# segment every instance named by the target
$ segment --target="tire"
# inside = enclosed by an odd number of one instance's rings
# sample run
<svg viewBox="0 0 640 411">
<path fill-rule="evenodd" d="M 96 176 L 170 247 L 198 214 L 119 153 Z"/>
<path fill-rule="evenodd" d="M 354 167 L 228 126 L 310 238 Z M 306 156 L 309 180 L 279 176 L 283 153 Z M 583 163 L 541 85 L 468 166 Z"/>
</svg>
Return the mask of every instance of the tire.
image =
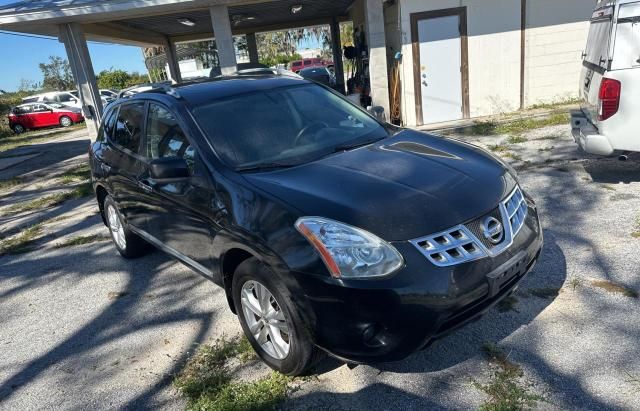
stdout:
<svg viewBox="0 0 640 411">
<path fill-rule="evenodd" d="M 286 288 L 278 282 L 277 277 L 269 268 L 262 264 L 255 258 L 250 258 L 239 265 L 234 274 L 232 284 L 233 301 L 244 333 L 255 351 L 266 364 L 273 369 L 287 375 L 294 376 L 302 375 L 310 369 L 319 357 L 317 349 L 314 345 L 306 324 L 299 312 L 292 304 L 292 296 Z M 273 316 L 265 323 L 261 323 L 262 317 L 254 312 L 260 304 L 257 297 L 260 285 L 270 293 L 269 303 L 262 306 L 272 310 Z M 247 299 L 253 297 L 258 306 L 253 305 L 254 310 L 250 309 L 248 304 L 243 301 L 243 295 Z M 288 343 L 288 349 L 283 357 L 283 348 L 285 344 L 273 344 L 278 341 Z M 252 331 L 252 326 L 258 338 L 265 338 L 264 342 L 260 343 Z M 282 329 L 287 329 L 289 333 L 285 333 Z"/>
<path fill-rule="evenodd" d="M 137 258 L 146 254 L 151 250 L 151 246 L 145 241 L 130 230 L 129 229 L 111 196 L 107 195 L 104 201 L 103 209 L 105 214 L 105 220 L 109 229 L 111 236 L 113 242 L 121 256 L 127 259 Z"/>
<path fill-rule="evenodd" d="M 66 116 L 61 116 L 59 122 L 62 127 L 68 127 L 74 124 L 70 117 Z"/>
<path fill-rule="evenodd" d="M 19 124 L 16 124 L 12 126 L 12 129 L 15 134 L 21 134 L 25 132 L 26 130 L 23 126 Z"/>
</svg>

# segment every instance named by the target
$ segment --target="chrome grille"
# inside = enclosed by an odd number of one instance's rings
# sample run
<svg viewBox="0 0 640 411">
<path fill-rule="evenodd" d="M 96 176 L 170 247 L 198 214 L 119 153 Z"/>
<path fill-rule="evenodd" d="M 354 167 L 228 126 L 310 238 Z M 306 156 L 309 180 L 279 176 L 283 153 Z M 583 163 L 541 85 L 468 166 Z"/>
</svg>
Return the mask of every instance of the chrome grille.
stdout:
<svg viewBox="0 0 640 411">
<path fill-rule="evenodd" d="M 489 256 L 494 257 L 500 254 L 512 245 L 514 239 L 523 226 L 527 215 L 528 206 L 520 188 L 516 187 L 499 205 L 496 209 L 480 218 L 463 225 L 462 224 L 445 231 L 409 241 L 435 265 L 442 267 L 456 265 Z M 499 244 L 493 244 L 483 235 L 482 222 L 488 217 L 492 217 L 502 222 L 504 233 L 504 239 Z"/>
<path fill-rule="evenodd" d="M 513 237 L 515 237 L 523 226 L 527 213 L 527 205 L 523 194 L 519 187 L 503 202 Z"/>
<path fill-rule="evenodd" d="M 415 240 L 411 241 L 435 266 L 447 266 L 454 265 L 484 257 L 486 254 L 475 238 L 466 227 L 460 225 L 449 230 Z"/>
</svg>

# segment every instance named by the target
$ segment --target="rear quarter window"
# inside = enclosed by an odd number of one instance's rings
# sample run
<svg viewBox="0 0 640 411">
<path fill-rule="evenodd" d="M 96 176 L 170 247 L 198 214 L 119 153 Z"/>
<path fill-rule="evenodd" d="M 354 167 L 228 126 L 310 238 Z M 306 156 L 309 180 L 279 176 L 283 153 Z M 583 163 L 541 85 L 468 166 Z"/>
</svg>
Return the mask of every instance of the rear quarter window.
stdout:
<svg viewBox="0 0 640 411">
<path fill-rule="evenodd" d="M 605 17 L 599 17 L 592 19 L 590 26 L 586 49 L 585 50 L 585 62 L 598 66 L 606 70 L 608 64 L 610 39 L 612 27 L 612 22 L 611 15 Z"/>
</svg>

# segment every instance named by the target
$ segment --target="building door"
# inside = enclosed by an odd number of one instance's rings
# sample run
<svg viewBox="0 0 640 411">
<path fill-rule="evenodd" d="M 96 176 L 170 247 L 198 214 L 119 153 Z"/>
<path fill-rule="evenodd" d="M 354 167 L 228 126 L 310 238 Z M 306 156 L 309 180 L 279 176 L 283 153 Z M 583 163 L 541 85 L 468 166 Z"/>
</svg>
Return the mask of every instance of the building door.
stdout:
<svg viewBox="0 0 640 411">
<path fill-rule="evenodd" d="M 418 124 L 427 124 L 457 120 L 469 117 L 468 106 L 468 75 L 467 52 L 466 23 L 466 8 L 457 8 L 412 14 L 412 34 L 413 40 L 417 119 Z"/>
</svg>

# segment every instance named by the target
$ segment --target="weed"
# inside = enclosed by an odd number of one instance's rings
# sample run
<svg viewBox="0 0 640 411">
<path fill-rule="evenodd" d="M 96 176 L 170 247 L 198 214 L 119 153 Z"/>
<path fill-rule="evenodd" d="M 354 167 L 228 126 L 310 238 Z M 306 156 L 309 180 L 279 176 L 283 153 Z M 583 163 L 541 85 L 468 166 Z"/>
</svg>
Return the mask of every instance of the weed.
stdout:
<svg viewBox="0 0 640 411">
<path fill-rule="evenodd" d="M 497 123 L 489 121 L 490 122 L 478 122 L 473 125 L 471 129 L 471 133 L 477 135 L 492 135 L 497 134 L 495 131 L 498 126 Z"/>
<path fill-rule="evenodd" d="M 533 288 L 528 290 L 529 294 L 539 298 L 546 299 L 554 298 L 558 296 L 561 291 L 560 288 L 548 287 L 543 287 L 541 288 Z"/>
<path fill-rule="evenodd" d="M 25 253 L 31 251 L 31 247 L 35 241 L 41 237 L 44 224 L 40 223 L 24 230 L 20 234 L 0 242 L 0 255 L 9 254 L 16 254 Z"/>
<path fill-rule="evenodd" d="M 551 151 L 556 147 L 552 146 L 548 146 L 548 147 L 539 148 L 538 151 L 541 152 L 547 152 Z"/>
<path fill-rule="evenodd" d="M 179 375 L 175 379 L 174 384 L 188 400 L 188 409 L 201 410 L 254 410 L 273 409 L 285 400 L 289 391 L 289 385 L 292 379 L 281 374 L 273 372 L 268 376 L 252 382 L 236 382 L 232 380 L 226 364 L 231 358 L 238 357 L 241 361 L 252 348 L 248 341 L 243 337 L 229 340 L 224 339 L 218 340 L 212 345 L 201 346 Z"/>
<path fill-rule="evenodd" d="M 548 103 L 541 103 L 532 105 L 527 108 L 529 109 L 551 109 L 561 107 L 567 105 L 573 105 L 578 104 L 582 101 L 578 98 L 570 98 L 562 100 L 556 102 Z"/>
<path fill-rule="evenodd" d="M 18 177 L 0 181 L 0 191 L 3 191 L 16 186 L 22 184 L 22 179 Z"/>
<path fill-rule="evenodd" d="M 521 161 L 522 159 L 522 157 L 517 154 L 511 152 L 507 152 L 502 155 L 505 158 L 509 158 L 515 161 Z"/>
<path fill-rule="evenodd" d="M 88 244 L 96 242 L 108 240 L 109 237 L 102 235 L 89 235 L 85 236 L 77 236 L 70 239 L 62 243 L 56 244 L 55 248 L 61 248 L 72 247 L 74 246 Z"/>
<path fill-rule="evenodd" d="M 83 164 L 67 171 L 60 176 L 61 180 L 63 184 L 71 184 L 83 181 L 89 180 L 91 176 L 90 168 L 88 164 Z"/>
<path fill-rule="evenodd" d="M 621 284 L 617 283 L 607 280 L 595 280 L 590 283 L 595 287 L 600 288 L 611 293 L 624 295 L 624 296 L 632 298 L 638 298 L 639 296 L 638 292 L 632 289 Z"/>
<path fill-rule="evenodd" d="M 494 144 L 496 145 L 492 145 L 488 146 L 489 150 L 493 151 L 494 152 L 505 152 L 509 150 L 509 148 L 507 145 L 503 144 Z"/>
<path fill-rule="evenodd" d="M 640 216 L 638 216 L 637 218 L 636 216 L 634 227 L 635 225 L 635 231 L 631 233 L 631 236 L 634 238 L 640 238 Z"/>
<path fill-rule="evenodd" d="M 69 191 L 62 192 L 39 198 L 25 203 L 20 203 L 12 205 L 6 208 L 0 215 L 8 215 L 53 207 L 71 199 L 76 199 L 88 196 L 93 193 L 93 189 L 90 183 L 85 183 Z"/>
<path fill-rule="evenodd" d="M 125 297 L 126 296 L 130 294 L 127 292 L 109 292 L 107 295 L 108 299 L 113 300 L 114 300 Z"/>
<path fill-rule="evenodd" d="M 603 189 L 610 191 L 616 191 L 616 188 L 610 185 L 606 184 L 602 184 L 599 186 Z"/>
<path fill-rule="evenodd" d="M 513 144 L 518 144 L 527 142 L 528 140 L 527 138 L 520 135 L 512 135 L 514 136 L 510 136 L 507 140 L 508 143 Z"/>
<path fill-rule="evenodd" d="M 557 113 L 545 118 L 521 118 L 499 124 L 492 122 L 481 122 L 474 125 L 471 130 L 474 134 L 481 135 L 520 134 L 530 130 L 550 126 L 564 124 L 568 123 L 569 117 L 567 113 Z"/>
<path fill-rule="evenodd" d="M 582 278 L 574 276 L 569 280 L 569 284 L 572 288 L 575 292 L 575 290 L 583 285 L 583 281 Z"/>
<path fill-rule="evenodd" d="M 247 338 L 243 336 L 238 343 L 237 354 L 241 362 L 245 363 L 250 361 L 256 358 L 256 354 L 253 348 Z"/>
<path fill-rule="evenodd" d="M 541 396 L 531 392 L 532 384 L 528 383 L 522 382 L 523 372 L 520 366 L 510 361 L 503 351 L 494 344 L 490 343 L 485 343 L 482 348 L 489 360 L 495 367 L 488 383 L 484 385 L 473 380 L 473 386 L 477 389 L 485 393 L 488 397 L 487 401 L 480 407 L 480 410 L 491 411 L 497 410 L 502 411 L 519 410 L 533 407 L 539 402 L 545 399 Z"/>
<path fill-rule="evenodd" d="M 513 311 L 518 312 L 517 308 L 516 307 L 519 301 L 515 296 L 512 295 L 505 298 L 498 303 L 497 307 L 498 311 L 502 313 L 510 311 Z"/>
</svg>

